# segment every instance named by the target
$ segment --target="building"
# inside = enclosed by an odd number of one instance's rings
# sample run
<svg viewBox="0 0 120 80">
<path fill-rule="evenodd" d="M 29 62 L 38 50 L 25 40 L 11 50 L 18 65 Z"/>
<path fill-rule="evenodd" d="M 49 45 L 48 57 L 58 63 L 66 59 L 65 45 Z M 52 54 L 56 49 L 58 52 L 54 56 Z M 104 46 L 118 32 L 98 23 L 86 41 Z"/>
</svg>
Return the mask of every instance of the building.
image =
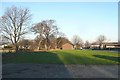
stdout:
<svg viewBox="0 0 120 80">
<path fill-rule="evenodd" d="M 98 49 L 99 48 L 99 44 L 95 42 L 91 44 L 90 48 L 93 49 Z"/>
<path fill-rule="evenodd" d="M 117 42 L 103 42 L 101 46 L 101 49 L 120 49 L 120 44 Z M 92 43 L 90 48 L 93 49 L 99 49 L 99 44 L 97 43 Z"/>
<path fill-rule="evenodd" d="M 102 47 L 105 48 L 103 47 L 108 48 L 120 48 L 120 44 L 117 42 L 103 42 Z"/>
<path fill-rule="evenodd" d="M 0 36 L 0 49 L 5 48 L 3 47 L 9 45 L 9 41 L 1 35 Z"/>
<path fill-rule="evenodd" d="M 70 43 L 64 43 L 66 44 L 62 45 L 62 49 L 66 50 L 70 50 L 74 49 L 72 44 Z"/>
</svg>

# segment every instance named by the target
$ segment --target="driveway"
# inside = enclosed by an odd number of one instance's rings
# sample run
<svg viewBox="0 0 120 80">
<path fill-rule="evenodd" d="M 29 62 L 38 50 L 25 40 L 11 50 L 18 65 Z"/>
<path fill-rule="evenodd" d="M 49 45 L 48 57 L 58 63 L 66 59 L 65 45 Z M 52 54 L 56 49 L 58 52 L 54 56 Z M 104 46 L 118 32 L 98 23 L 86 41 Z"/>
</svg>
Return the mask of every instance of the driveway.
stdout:
<svg viewBox="0 0 120 80">
<path fill-rule="evenodd" d="M 5 78 L 118 78 L 118 65 L 71 65 L 55 64 L 34 64 L 26 63 L 22 63 L 14 64 L 16 63 L 13 63 L 9 64 L 3 64 L 2 67 L 2 77 Z"/>
</svg>

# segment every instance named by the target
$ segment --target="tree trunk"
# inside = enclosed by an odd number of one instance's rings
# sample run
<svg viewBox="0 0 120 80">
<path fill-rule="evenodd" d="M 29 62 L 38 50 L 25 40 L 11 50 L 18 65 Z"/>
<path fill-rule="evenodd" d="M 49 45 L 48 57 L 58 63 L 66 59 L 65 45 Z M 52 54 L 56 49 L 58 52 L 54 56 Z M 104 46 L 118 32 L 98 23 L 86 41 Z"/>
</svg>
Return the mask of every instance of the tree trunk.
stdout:
<svg viewBox="0 0 120 80">
<path fill-rule="evenodd" d="M 47 46 L 45 42 L 44 48 L 47 49 Z"/>
<path fill-rule="evenodd" d="M 101 49 L 102 44 L 99 44 L 99 49 Z"/>
<path fill-rule="evenodd" d="M 38 47 L 38 50 L 42 49 L 41 48 L 42 36 L 43 32 L 44 31 L 40 32 L 40 39 Z"/>
<path fill-rule="evenodd" d="M 19 49 L 17 44 L 15 44 L 15 49 L 16 53 L 18 53 L 18 49 Z"/>
<path fill-rule="evenodd" d="M 48 38 L 46 39 L 47 41 L 46 40 L 47 44 L 47 50 L 49 50 L 49 45 L 50 43 Z"/>
<path fill-rule="evenodd" d="M 42 49 L 41 48 L 41 41 L 43 40 L 40 40 L 38 46 L 38 50 Z"/>
</svg>

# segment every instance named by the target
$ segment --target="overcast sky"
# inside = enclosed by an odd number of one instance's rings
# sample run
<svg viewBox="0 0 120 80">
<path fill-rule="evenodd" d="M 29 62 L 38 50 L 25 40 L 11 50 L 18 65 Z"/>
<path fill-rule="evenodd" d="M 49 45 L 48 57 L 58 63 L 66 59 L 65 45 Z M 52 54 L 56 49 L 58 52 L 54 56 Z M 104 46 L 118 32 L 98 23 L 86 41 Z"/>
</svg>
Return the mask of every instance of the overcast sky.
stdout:
<svg viewBox="0 0 120 80">
<path fill-rule="evenodd" d="M 118 3 L 116 2 L 75 2 L 44 2 L 46 3 L 40 2 L 3 2 L 2 5 L 2 9 L 0 13 L 0 16 L 2 16 L 6 8 L 11 6 L 14 5 L 20 7 L 22 7 L 29 8 L 31 12 L 33 15 L 32 23 L 36 23 L 42 21 L 40 20 L 52 19 L 56 20 L 56 23 L 59 28 L 60 31 L 64 33 L 65 33 L 67 38 L 71 39 L 73 35 L 79 35 L 84 41 L 87 40 L 91 41 L 95 41 L 98 36 L 101 35 L 105 35 L 107 38 L 107 40 L 116 41 L 118 40 Z M 28 34 L 30 35 L 25 37 L 33 39 L 35 36 L 31 34 Z"/>
</svg>

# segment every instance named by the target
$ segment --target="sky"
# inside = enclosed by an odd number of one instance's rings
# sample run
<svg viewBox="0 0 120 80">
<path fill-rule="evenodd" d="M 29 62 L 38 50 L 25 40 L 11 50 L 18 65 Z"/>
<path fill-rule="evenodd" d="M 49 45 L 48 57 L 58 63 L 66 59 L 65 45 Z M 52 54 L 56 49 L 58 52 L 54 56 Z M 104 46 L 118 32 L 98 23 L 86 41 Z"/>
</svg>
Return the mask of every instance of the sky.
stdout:
<svg viewBox="0 0 120 80">
<path fill-rule="evenodd" d="M 0 11 L 0 16 L 2 16 L 3 15 L 6 8 L 11 6 L 14 5 L 18 7 L 29 8 L 30 11 L 33 16 L 32 17 L 32 24 L 35 23 L 39 22 L 43 20 L 52 19 L 56 21 L 56 24 L 61 32 L 65 33 L 66 36 L 70 41 L 73 35 L 77 35 L 84 41 L 88 40 L 89 41 L 95 41 L 99 35 L 103 35 L 106 36 L 108 42 L 109 41 L 118 41 L 118 3 L 116 2 L 2 2 L 2 7 Z M 31 34 L 30 34 L 26 36 L 26 38 L 33 39 L 35 38 L 35 35 Z"/>
</svg>

